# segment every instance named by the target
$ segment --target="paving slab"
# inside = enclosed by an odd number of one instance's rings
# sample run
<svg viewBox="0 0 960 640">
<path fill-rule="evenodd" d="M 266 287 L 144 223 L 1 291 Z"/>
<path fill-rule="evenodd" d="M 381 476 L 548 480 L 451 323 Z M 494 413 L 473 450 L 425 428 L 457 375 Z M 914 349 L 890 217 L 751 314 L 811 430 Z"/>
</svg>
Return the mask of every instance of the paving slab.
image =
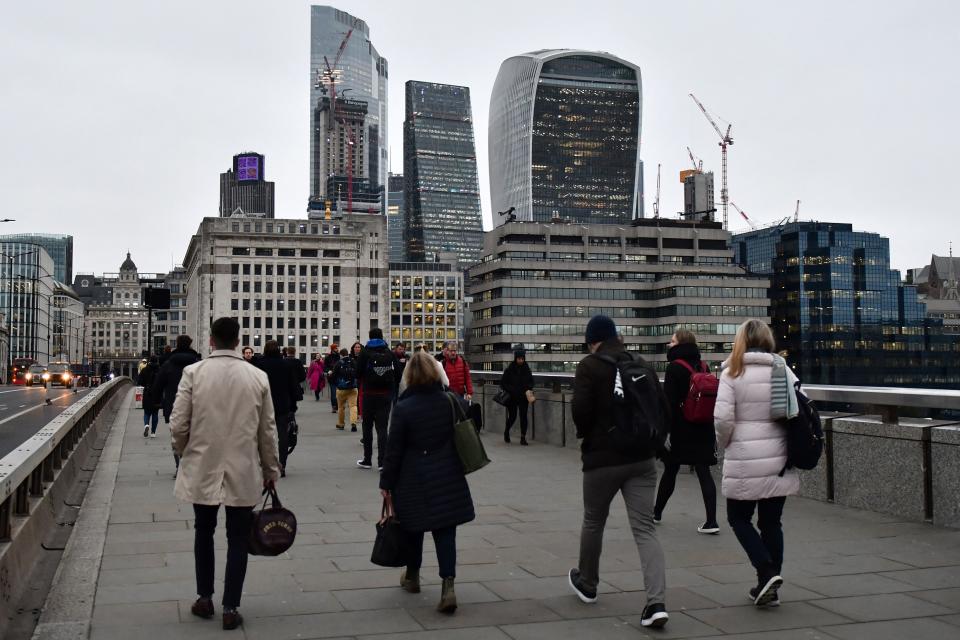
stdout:
<svg viewBox="0 0 960 640">
<path fill-rule="evenodd" d="M 687 614 L 726 633 L 746 633 L 758 631 L 771 631 L 795 628 L 814 627 L 838 624 L 851 621 L 851 619 L 822 609 L 805 602 L 785 603 L 778 607 L 758 608 L 753 606 L 727 607 L 706 610 L 688 611 Z"/>
<path fill-rule="evenodd" d="M 957 638 L 957 627 L 945 621 L 929 618 L 920 618 L 897 621 L 886 621 L 822 627 L 822 631 L 839 640 L 902 640 L 907 637 L 911 640 L 945 640 Z"/>
<path fill-rule="evenodd" d="M 952 610 L 937 604 L 918 599 L 905 594 L 883 594 L 877 595 L 827 599 L 810 601 L 811 604 L 839 614 L 856 621 L 863 622 L 886 620 L 898 620 L 904 618 L 919 618 L 950 614 Z"/>
</svg>

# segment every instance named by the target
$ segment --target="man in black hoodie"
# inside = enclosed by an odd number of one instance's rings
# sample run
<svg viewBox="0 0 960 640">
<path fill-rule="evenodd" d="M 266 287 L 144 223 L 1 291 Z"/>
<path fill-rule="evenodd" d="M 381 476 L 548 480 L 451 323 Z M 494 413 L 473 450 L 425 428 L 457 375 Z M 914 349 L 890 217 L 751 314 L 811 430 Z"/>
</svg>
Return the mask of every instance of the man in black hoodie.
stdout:
<svg viewBox="0 0 960 640">
<path fill-rule="evenodd" d="M 384 340 L 382 330 L 376 327 L 370 329 L 368 342 L 358 358 L 357 369 L 358 380 L 363 392 L 363 417 L 362 421 L 363 439 L 363 459 L 356 461 L 359 468 L 372 469 L 372 440 L 374 425 L 377 433 L 378 465 L 381 469 L 386 448 L 387 428 L 392 401 L 396 386 L 398 364 L 397 359 Z"/>
<path fill-rule="evenodd" d="M 653 443 L 626 447 L 621 440 L 616 419 L 618 402 L 624 402 L 626 380 L 621 380 L 619 368 L 605 358 L 611 358 L 618 362 L 631 359 L 638 361 L 645 370 L 634 379 L 634 384 L 648 375 L 653 396 L 646 397 L 661 408 L 661 419 L 668 415 L 666 400 L 655 371 L 637 356 L 626 353 L 614 321 L 599 314 L 589 321 L 585 335 L 590 354 L 581 360 L 576 369 L 571 407 L 578 438 L 583 438 L 582 446 L 584 515 L 581 535 L 579 566 L 569 571 L 568 582 L 576 594 L 584 603 L 596 602 L 602 539 L 610 505 L 617 492 L 622 494 L 642 565 L 647 602 L 641 617 L 641 626 L 662 628 L 669 618 L 665 608 L 665 562 L 663 552 L 656 535 L 653 514 L 657 477 Z M 625 410 L 634 408 L 631 403 Z"/>
<path fill-rule="evenodd" d="M 162 365 L 154 381 L 155 394 L 154 399 L 160 401 L 165 423 L 169 424 L 170 417 L 184 368 L 201 360 L 200 354 L 191 348 L 192 340 L 188 335 L 177 336 L 176 349 L 172 351 Z M 179 469 L 179 457 L 174 453 L 175 463 Z"/>
<path fill-rule="evenodd" d="M 296 390 L 298 386 L 294 370 L 286 360 L 277 341 L 271 340 L 265 343 L 262 357 L 256 360 L 255 365 L 266 373 L 269 383 L 278 435 L 279 455 L 279 460 L 281 468 L 281 477 L 285 477 L 287 458 L 289 451 L 288 437 L 289 433 L 289 421 L 296 404 Z"/>
</svg>

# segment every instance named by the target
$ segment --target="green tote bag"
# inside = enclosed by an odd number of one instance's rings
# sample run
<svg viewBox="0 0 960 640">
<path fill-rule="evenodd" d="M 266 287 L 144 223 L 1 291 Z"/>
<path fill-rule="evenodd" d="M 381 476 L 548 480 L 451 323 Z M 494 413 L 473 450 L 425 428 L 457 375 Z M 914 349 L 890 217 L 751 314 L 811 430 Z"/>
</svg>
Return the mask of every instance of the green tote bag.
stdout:
<svg viewBox="0 0 960 640">
<path fill-rule="evenodd" d="M 461 461 L 465 475 L 480 469 L 490 463 L 481 439 L 472 420 L 466 417 L 461 407 L 457 401 L 451 394 L 447 393 L 448 401 L 450 402 L 453 413 L 454 431 L 454 442 L 457 453 Z"/>
</svg>

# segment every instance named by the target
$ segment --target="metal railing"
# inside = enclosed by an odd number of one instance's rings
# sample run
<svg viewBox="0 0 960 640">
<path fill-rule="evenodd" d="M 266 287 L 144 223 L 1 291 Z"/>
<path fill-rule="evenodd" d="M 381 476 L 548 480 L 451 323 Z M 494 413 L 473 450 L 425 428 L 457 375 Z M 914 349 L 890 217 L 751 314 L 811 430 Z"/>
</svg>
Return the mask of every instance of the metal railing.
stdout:
<svg viewBox="0 0 960 640">
<path fill-rule="evenodd" d="M 120 387 L 130 383 L 129 378 L 115 378 L 97 388 L 67 408 L 38 432 L 0 460 L 0 542 L 10 541 L 14 517 L 28 517 L 30 513 L 30 498 L 43 498 L 46 484 L 54 481 L 57 474 L 106 404 Z"/>
</svg>

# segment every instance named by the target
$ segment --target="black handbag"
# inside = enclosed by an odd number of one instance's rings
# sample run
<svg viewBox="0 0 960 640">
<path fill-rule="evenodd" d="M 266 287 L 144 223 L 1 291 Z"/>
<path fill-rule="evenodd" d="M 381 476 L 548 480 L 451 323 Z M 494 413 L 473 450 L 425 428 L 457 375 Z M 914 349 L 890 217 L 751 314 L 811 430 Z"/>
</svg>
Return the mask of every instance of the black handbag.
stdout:
<svg viewBox="0 0 960 640">
<path fill-rule="evenodd" d="M 376 525 L 376 537 L 371 558 L 373 564 L 386 567 L 403 567 L 407 565 L 410 546 L 408 533 L 402 527 L 394 512 L 391 497 L 385 497 L 383 503 L 380 520 Z"/>
<path fill-rule="evenodd" d="M 504 389 L 500 388 L 493 398 L 494 402 L 503 406 L 506 406 L 509 402 L 511 397 L 509 393 Z"/>
<path fill-rule="evenodd" d="M 291 415 L 288 422 L 287 449 L 288 456 L 296 447 L 298 443 L 299 428 L 295 418 Z"/>
<path fill-rule="evenodd" d="M 248 551 L 251 555 L 270 556 L 277 556 L 288 550 L 292 545 L 295 539 L 297 528 L 297 523 L 295 515 L 281 505 L 276 489 L 264 489 L 264 500 L 261 510 L 253 512 L 250 535 L 248 541 Z M 273 503 L 270 507 L 265 506 L 269 497 Z"/>
</svg>

